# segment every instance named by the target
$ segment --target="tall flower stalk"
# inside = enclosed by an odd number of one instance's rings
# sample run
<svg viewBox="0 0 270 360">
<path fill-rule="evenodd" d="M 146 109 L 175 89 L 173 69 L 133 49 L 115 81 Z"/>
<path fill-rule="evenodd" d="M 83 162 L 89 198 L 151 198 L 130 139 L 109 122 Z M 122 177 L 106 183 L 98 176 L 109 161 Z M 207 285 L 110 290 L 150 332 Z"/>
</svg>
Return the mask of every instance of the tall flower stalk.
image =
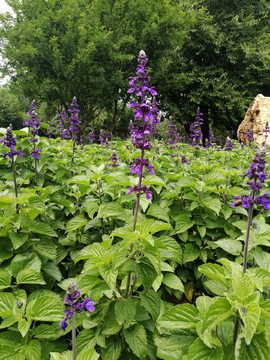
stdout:
<svg viewBox="0 0 270 360">
<path fill-rule="evenodd" d="M 152 102 L 146 100 L 146 95 L 156 96 L 157 94 L 153 87 L 149 88 L 146 84 L 150 81 L 150 77 L 147 75 L 149 68 L 145 66 L 148 60 L 144 51 L 141 49 L 138 59 L 137 76 L 130 78 L 129 86 L 130 84 L 132 88 L 128 90 L 128 93 L 136 92 L 136 95 L 141 98 L 141 103 L 136 103 L 133 99 L 127 106 L 131 108 L 134 108 L 135 120 L 142 119 L 142 124 L 136 126 L 136 128 L 132 130 L 132 136 L 136 138 L 133 144 L 136 148 L 141 150 L 141 154 L 140 158 L 136 158 L 134 164 L 130 166 L 132 169 L 132 173 L 139 175 L 139 183 L 132 188 L 130 186 L 128 194 L 135 192 L 136 194 L 136 202 L 134 212 L 133 231 L 135 231 L 139 207 L 141 193 L 145 193 L 147 199 L 151 199 L 151 191 L 148 191 L 147 187 L 141 183 L 144 169 L 148 170 L 151 175 L 154 167 L 149 165 L 149 160 L 143 158 L 146 150 L 151 150 L 151 145 L 147 139 L 145 134 L 150 134 L 150 126 L 153 119 L 157 123 L 159 123 L 156 115 L 158 111 L 156 101 Z M 128 272 L 125 296 L 128 297 L 131 278 L 131 271 Z M 131 245 L 131 253 L 133 249 L 133 245 Z M 136 281 L 136 279 L 132 282 Z"/>
<path fill-rule="evenodd" d="M 78 289 L 78 285 L 74 280 L 70 280 L 67 286 L 66 296 L 64 300 L 66 304 L 70 306 L 70 309 L 65 309 L 64 312 L 65 316 L 63 320 L 61 320 L 60 325 L 64 332 L 68 326 L 67 320 L 72 318 L 72 348 L 73 360 L 76 360 L 76 333 L 75 312 L 79 313 L 85 308 L 87 311 L 92 312 L 95 310 L 94 304 L 89 297 L 81 302 L 79 299 L 81 295 L 80 291 Z"/>
<path fill-rule="evenodd" d="M 15 151 L 16 141 L 13 135 L 12 130 L 12 126 L 11 123 L 7 129 L 6 134 L 6 135 L 0 142 L 4 144 L 9 150 L 9 152 L 5 153 L 3 153 L 3 158 L 5 158 L 8 156 L 11 160 L 12 169 L 13 175 L 14 186 L 14 190 L 16 198 L 18 197 L 18 194 L 16 176 L 15 165 L 14 156 L 18 155 L 20 156 L 24 156 L 24 154 L 20 151 L 22 150 Z M 17 208 L 17 214 L 18 212 L 18 206 Z"/>
<path fill-rule="evenodd" d="M 190 141 L 191 145 L 195 146 L 195 149 L 199 150 L 199 145 L 203 137 L 201 130 L 201 126 L 203 123 L 203 119 L 200 117 L 203 115 L 200 111 L 200 110 L 199 106 L 197 109 L 196 116 L 196 121 L 191 124 L 189 129 L 190 133 Z"/>
<path fill-rule="evenodd" d="M 225 151 L 229 151 L 229 156 L 228 167 L 228 171 L 230 171 L 231 154 L 231 152 L 234 148 L 234 146 L 231 139 L 228 137 L 227 136 L 226 141 Z M 228 186 L 229 176 L 227 176 L 226 187 L 227 188 Z M 225 156 L 225 162 L 226 160 L 226 154 Z"/>
<path fill-rule="evenodd" d="M 30 140 L 31 143 L 33 143 L 33 150 L 31 151 L 31 155 L 33 156 L 35 167 L 35 182 L 36 186 L 38 185 L 37 180 L 37 158 L 39 158 L 40 154 L 42 151 L 42 149 L 38 148 L 36 148 L 36 144 L 38 141 L 39 140 L 35 137 L 38 136 L 38 129 L 41 124 L 38 119 L 38 116 L 36 112 L 34 111 L 32 111 L 30 115 L 29 125 L 31 128 L 31 133 L 32 137 Z M 33 100 L 32 105 L 34 101 L 35 100 Z"/>
<path fill-rule="evenodd" d="M 71 125 L 69 129 L 72 135 L 73 146 L 72 149 L 72 160 L 73 162 L 74 158 L 76 147 L 76 137 L 79 132 L 79 127 L 78 127 L 81 122 L 78 116 L 80 112 L 80 111 L 78 108 L 77 100 L 76 97 L 73 97 L 72 103 L 70 105 L 70 109 L 68 109 L 68 111 L 70 114 L 70 116 L 69 121 Z"/>
</svg>

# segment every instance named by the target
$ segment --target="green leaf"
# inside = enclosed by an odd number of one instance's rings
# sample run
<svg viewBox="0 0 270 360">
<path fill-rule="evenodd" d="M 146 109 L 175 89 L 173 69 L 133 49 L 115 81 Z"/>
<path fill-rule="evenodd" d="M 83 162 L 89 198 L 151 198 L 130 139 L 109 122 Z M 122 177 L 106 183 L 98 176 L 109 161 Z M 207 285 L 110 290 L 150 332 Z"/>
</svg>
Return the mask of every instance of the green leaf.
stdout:
<svg viewBox="0 0 270 360">
<path fill-rule="evenodd" d="M 27 240 L 28 238 L 28 234 L 20 234 L 16 232 L 11 232 L 9 235 L 13 245 L 13 247 L 15 250 L 22 246 Z"/>
<path fill-rule="evenodd" d="M 21 341 L 21 335 L 16 331 L 12 331 L 8 330 L 10 331 L 5 331 L 0 333 L 0 345 L 3 346 L 11 347 L 15 348 Z"/>
<path fill-rule="evenodd" d="M 55 297 L 48 295 L 47 296 L 43 296 L 39 298 L 36 300 L 31 301 L 27 306 L 26 311 L 26 316 L 28 320 L 30 319 L 38 321 L 53 321 L 51 322 L 57 321 L 61 321 L 63 318 L 63 311 L 64 309 L 63 304 L 58 301 Z"/>
<path fill-rule="evenodd" d="M 255 268 L 255 273 L 257 278 L 259 278 L 262 282 L 264 287 L 265 286 L 269 286 L 270 288 L 270 272 L 266 270 L 258 268 L 256 270 Z"/>
<path fill-rule="evenodd" d="M 249 296 L 253 293 L 254 289 L 254 285 L 250 278 L 246 274 L 241 271 L 235 269 L 232 274 L 232 284 L 234 289 L 235 295 L 239 297 L 240 299 L 245 300 L 245 298 Z"/>
<path fill-rule="evenodd" d="M 191 346 L 188 353 L 187 360 L 222 360 L 223 358 L 223 350 L 221 347 L 217 348 L 211 349 L 207 346 L 199 339 L 197 339 Z"/>
<path fill-rule="evenodd" d="M 158 205 L 156 204 L 152 204 L 149 208 L 147 212 L 147 216 L 148 215 L 155 217 L 159 219 L 161 219 L 169 223 L 170 221 L 170 219 L 166 211 Z"/>
<path fill-rule="evenodd" d="M 196 179 L 192 178 L 184 177 L 178 180 L 180 181 L 177 182 L 177 186 L 182 187 L 194 187 L 192 186 L 196 183 Z"/>
<path fill-rule="evenodd" d="M 179 278 L 174 274 L 170 273 L 164 274 L 162 282 L 167 286 L 170 288 L 184 292 L 184 288 L 183 284 Z"/>
<path fill-rule="evenodd" d="M 47 238 L 42 238 L 41 240 L 34 244 L 34 249 L 41 255 L 51 260 L 55 260 L 56 258 L 56 247 L 54 243 L 51 239 Z"/>
<path fill-rule="evenodd" d="M 160 314 L 161 302 L 161 300 L 158 294 L 151 289 L 144 293 L 146 294 L 140 293 L 140 297 L 142 304 L 146 310 L 150 313 L 155 322 Z"/>
<path fill-rule="evenodd" d="M 221 208 L 221 203 L 219 199 L 206 199 L 208 200 L 203 201 L 205 200 L 202 201 L 204 205 L 205 206 L 210 209 L 214 211 L 218 216 Z"/>
<path fill-rule="evenodd" d="M 194 225 L 194 222 L 190 220 L 191 219 L 187 216 L 185 215 L 181 215 L 176 219 L 175 228 L 175 233 L 182 233 L 189 229 L 190 228 Z"/>
<path fill-rule="evenodd" d="M 115 306 L 115 313 L 116 319 L 119 325 L 123 325 L 125 329 L 129 327 L 132 323 L 134 319 L 136 312 L 136 306 L 135 302 L 131 299 L 125 299 L 123 298 L 118 301 Z"/>
<path fill-rule="evenodd" d="M 208 264 L 204 264 L 199 267 L 198 270 L 203 274 L 214 280 L 227 287 L 228 286 L 228 282 L 226 278 L 225 277 L 225 273 L 224 269 L 220 266 L 216 264 L 206 263 Z"/>
<path fill-rule="evenodd" d="M 15 352 L 13 347 L 5 346 L 1 346 L 0 349 L 0 360 L 13 360 L 15 355 Z M 25 359 L 23 356 L 23 360 Z"/>
<path fill-rule="evenodd" d="M 41 275 L 37 272 L 31 269 L 24 269 L 19 272 L 16 278 L 17 284 L 34 284 L 45 285 L 46 283 Z"/>
<path fill-rule="evenodd" d="M 166 185 L 163 180 L 159 177 L 154 175 L 149 175 L 145 177 L 143 181 L 143 184 L 147 186 L 150 185 L 159 185 L 165 187 L 166 187 Z"/>
<path fill-rule="evenodd" d="M 18 329 L 22 336 L 23 338 L 28 332 L 29 328 L 31 324 L 31 322 L 29 322 L 25 319 L 20 319 L 18 323 Z"/>
<path fill-rule="evenodd" d="M 173 255 L 173 257 L 172 259 L 177 262 L 181 265 L 182 263 L 182 251 L 181 247 L 177 241 L 171 237 L 165 236 L 163 236 L 158 238 L 159 241 L 166 246 L 166 250 Z"/>
<path fill-rule="evenodd" d="M 33 334 L 35 338 L 39 338 L 44 339 L 49 338 L 47 339 L 57 337 L 57 332 L 56 330 L 53 326 L 45 324 L 42 324 L 38 326 L 34 329 L 34 334 Z"/>
<path fill-rule="evenodd" d="M 152 246 L 151 247 L 150 243 L 144 251 L 144 254 L 150 261 L 154 267 L 158 275 L 159 273 L 160 275 L 161 267 L 161 262 L 160 255 L 160 251 L 158 247 Z"/>
<path fill-rule="evenodd" d="M 197 250 L 196 246 L 190 243 L 186 243 L 188 244 L 185 244 L 184 257 L 184 263 L 191 262 L 195 260 L 199 257 L 201 251 Z"/>
<path fill-rule="evenodd" d="M 98 260 L 103 262 L 103 261 L 105 254 L 105 250 L 103 246 L 99 243 L 94 243 L 94 244 L 87 246 L 80 251 L 77 255 L 76 258 L 75 263 L 79 261 L 79 260 L 86 259 L 93 257 L 96 257 Z"/>
<path fill-rule="evenodd" d="M 263 302 L 259 304 L 259 305 L 261 309 L 261 316 L 266 319 L 270 321 L 270 300 L 268 299 Z"/>
<path fill-rule="evenodd" d="M 114 186 L 123 185 L 121 186 L 125 187 L 131 186 L 131 183 L 129 178 L 127 177 L 129 176 L 123 175 L 118 175 L 112 179 L 109 184 L 110 187 Z"/>
<path fill-rule="evenodd" d="M 146 333 L 144 327 L 140 324 L 137 323 L 127 329 L 123 330 L 123 332 L 125 339 L 133 353 L 139 357 L 139 359 L 145 359 L 146 357 L 147 340 Z"/>
<path fill-rule="evenodd" d="M 156 278 L 158 274 L 157 273 L 154 267 L 150 261 L 145 257 L 142 257 L 138 263 L 136 263 L 136 273 L 138 277 L 138 280 L 144 285 L 145 289 L 147 289 L 151 287 L 153 282 Z"/>
<path fill-rule="evenodd" d="M 166 350 L 169 349 L 172 351 L 175 350 L 181 350 L 186 348 L 190 346 L 197 338 L 197 334 L 191 333 L 190 330 L 176 330 L 179 335 L 163 336 L 161 335 L 157 332 L 154 333 L 154 341 L 158 349 Z"/>
<path fill-rule="evenodd" d="M 209 308 L 205 315 L 202 325 L 202 333 L 206 333 L 206 334 L 212 331 L 212 329 L 224 321 L 228 318 L 233 314 L 233 310 L 231 305 L 229 301 L 227 299 L 223 298 L 218 298 Z"/>
<path fill-rule="evenodd" d="M 67 182 L 68 184 L 73 183 L 80 185 L 83 185 L 88 186 L 89 184 L 89 179 L 87 179 L 86 175 L 78 175 L 73 177 L 68 181 Z"/>
<path fill-rule="evenodd" d="M 82 215 L 77 215 L 79 216 L 76 216 L 67 223 L 66 228 L 66 233 L 73 231 L 87 224 L 88 220 Z"/>
<path fill-rule="evenodd" d="M 9 316 L 13 315 L 13 307 L 15 300 L 13 295 L 9 293 L 5 293 L 1 292 L 0 295 L 0 316 Z"/>
<path fill-rule="evenodd" d="M 116 291 L 116 285 L 117 273 L 113 272 L 111 268 L 106 264 L 102 264 L 99 268 L 99 269 L 100 274 L 106 282 L 110 287 L 112 290 Z"/>
<path fill-rule="evenodd" d="M 41 266 L 41 262 L 39 258 L 35 252 L 31 252 L 30 254 L 24 255 L 19 254 L 14 257 L 11 263 L 11 268 L 13 277 L 17 277 L 18 273 L 22 270 L 26 268 L 32 269 L 33 270 L 37 272 L 40 272 Z"/>
<path fill-rule="evenodd" d="M 88 201 L 87 206 L 87 211 L 88 215 L 92 220 L 94 215 L 98 210 L 99 208 L 99 203 L 96 201 Z"/>
<path fill-rule="evenodd" d="M 31 231 L 34 231 L 32 232 L 42 234 L 53 237 L 58 237 L 58 236 L 54 230 L 48 224 L 44 223 L 39 223 L 33 222 L 33 224 L 31 226 Z"/>
<path fill-rule="evenodd" d="M 115 317 L 112 317 L 107 320 L 102 328 L 101 335 L 107 335 L 105 336 L 117 334 L 121 329 L 122 328 L 122 324 L 118 324 L 118 323 Z"/>
<path fill-rule="evenodd" d="M 41 345 L 39 341 L 37 340 L 31 340 L 25 348 L 26 352 L 26 359 L 29 360 L 34 360 L 41 359 Z"/>
<path fill-rule="evenodd" d="M 106 341 L 106 349 L 102 348 L 102 360 L 117 360 L 120 356 L 122 348 L 120 338 L 116 336 L 110 336 Z"/>
<path fill-rule="evenodd" d="M 223 214 L 226 221 L 231 215 L 232 213 L 232 208 L 228 205 L 223 205 L 225 206 L 222 206 L 221 211 Z"/>
<path fill-rule="evenodd" d="M 11 280 L 11 275 L 4 269 L 0 269 L 0 289 L 4 289 L 10 286 Z"/>
<path fill-rule="evenodd" d="M 90 329 L 83 329 L 79 334 L 76 339 L 76 348 L 77 354 L 79 354 L 84 351 L 90 348 L 92 348 L 96 345 L 95 332 L 94 330 Z"/>
<path fill-rule="evenodd" d="M 248 346 L 251 342 L 253 336 L 257 328 L 258 322 L 259 324 L 261 310 L 259 304 L 253 301 L 248 304 L 245 308 L 247 315 L 242 311 L 239 311 L 242 320 L 243 320 L 245 327 L 245 337 L 246 343 Z"/>
<path fill-rule="evenodd" d="M 46 272 L 54 278 L 59 282 L 61 281 L 62 275 L 60 271 L 58 266 L 54 263 L 50 261 L 49 261 L 43 265 L 42 266 L 42 270 Z"/>
<path fill-rule="evenodd" d="M 78 355 L 77 360 L 98 360 L 100 357 L 100 355 L 96 352 L 94 348 L 89 348 L 91 349 L 88 349 L 82 352 Z"/>
<path fill-rule="evenodd" d="M 236 360 L 269 360 L 269 356 L 270 350 L 264 333 L 259 333 L 261 334 L 255 334 L 252 339 L 251 343 L 248 346 L 245 341 L 242 341 L 238 356 L 236 356 Z"/>
<path fill-rule="evenodd" d="M 122 214 L 124 210 L 123 211 L 122 205 L 116 202 L 108 202 L 104 207 L 100 207 L 100 209 L 98 213 L 98 218 L 106 218 L 116 216 L 118 216 Z"/>
<path fill-rule="evenodd" d="M 242 243 L 238 240 L 226 239 L 222 239 L 214 242 L 216 244 L 225 251 L 229 253 L 230 254 L 237 256 L 240 255 L 240 254 L 242 250 Z"/>
<path fill-rule="evenodd" d="M 218 298 L 211 298 L 207 296 L 199 296 L 196 300 L 196 307 L 197 307 L 199 311 L 202 316 L 206 316 L 205 315 L 209 308 L 217 299 Z"/>
<path fill-rule="evenodd" d="M 162 328 L 166 328 L 166 332 L 169 329 L 186 329 L 195 327 L 197 322 L 199 321 L 198 316 L 199 316 L 199 312 L 197 308 L 190 304 L 180 304 L 182 305 L 177 305 L 168 310 L 159 318 L 157 322 L 158 326 Z"/>
</svg>

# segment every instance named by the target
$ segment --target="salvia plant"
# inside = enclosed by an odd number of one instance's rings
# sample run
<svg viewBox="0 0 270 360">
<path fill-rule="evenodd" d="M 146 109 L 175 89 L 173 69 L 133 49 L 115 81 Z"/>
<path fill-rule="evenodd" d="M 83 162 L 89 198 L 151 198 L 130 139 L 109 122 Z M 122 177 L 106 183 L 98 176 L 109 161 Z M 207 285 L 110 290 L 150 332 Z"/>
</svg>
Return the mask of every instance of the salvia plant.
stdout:
<svg viewBox="0 0 270 360">
<path fill-rule="evenodd" d="M 270 256 L 268 251 L 270 243 L 269 202 L 269 156 L 263 145 L 241 152 L 241 145 L 231 139 L 231 145 L 220 146 L 220 152 L 214 145 L 205 160 L 205 152 L 195 138 L 194 148 L 183 141 L 175 144 L 178 161 L 171 157 L 170 144 L 156 138 L 154 147 L 153 124 L 158 128 L 159 115 L 155 89 L 150 83 L 146 54 L 142 51 L 139 55 L 137 73 L 130 80 L 131 107 L 135 116 L 132 131 L 132 141 L 110 142 L 110 157 L 103 157 L 101 144 L 84 144 L 80 156 L 73 156 L 73 140 L 61 134 L 63 140 L 28 134 L 28 129 L 13 130 L 11 125 L 1 139 L 0 146 L 3 156 L 0 162 L 0 264 L 0 357 L 12 360 L 137 360 L 192 360 L 269 359 L 270 347 L 269 335 L 270 307 L 269 293 L 270 281 Z M 42 150 L 37 160 L 38 188 L 35 184 L 35 167 L 31 153 L 33 146 L 29 139 L 38 139 L 36 145 Z M 220 160 L 231 151 L 229 165 Z M 75 133 L 75 139 L 81 147 L 80 134 Z M 48 123 L 39 126 L 51 131 Z M 68 119 L 62 118 L 63 130 Z"/>
</svg>

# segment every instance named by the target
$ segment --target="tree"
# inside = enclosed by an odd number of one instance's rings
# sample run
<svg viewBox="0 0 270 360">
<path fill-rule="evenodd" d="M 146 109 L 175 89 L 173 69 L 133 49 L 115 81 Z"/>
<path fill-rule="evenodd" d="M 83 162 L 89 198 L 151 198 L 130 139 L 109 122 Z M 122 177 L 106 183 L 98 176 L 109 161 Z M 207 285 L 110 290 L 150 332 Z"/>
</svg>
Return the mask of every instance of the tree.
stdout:
<svg viewBox="0 0 270 360">
<path fill-rule="evenodd" d="M 0 127 L 3 128 L 7 128 L 11 123 L 12 125 L 14 130 L 21 129 L 23 126 L 23 112 L 28 109 L 23 105 L 24 104 L 20 101 L 19 101 L 18 97 L 14 95 L 10 92 L 8 88 L 4 87 L 0 88 Z"/>
<path fill-rule="evenodd" d="M 13 8 L 16 18 L 6 14 L 0 16 L 1 30 L 1 38 L 5 40 L 2 47 L 2 55 L 6 61 L 2 73 L 11 75 L 11 81 L 13 88 L 31 98 L 47 102 L 51 106 L 57 106 L 61 104 L 67 111 L 74 95 L 76 97 L 81 111 L 80 116 L 83 120 L 81 128 L 82 133 L 87 125 L 93 122 L 95 116 L 101 109 L 105 109 L 110 115 L 110 125 L 111 131 L 121 115 L 129 98 L 126 92 L 128 88 L 128 77 L 135 72 L 137 55 L 143 47 L 149 58 L 149 62 L 155 71 L 163 71 L 163 60 L 169 50 L 184 43 L 186 33 L 194 18 L 194 10 L 189 6 L 190 13 L 183 9 L 183 5 L 175 1 L 137 0 L 41 0 L 31 1 L 7 0 L 8 4 Z"/>
<path fill-rule="evenodd" d="M 256 95 L 261 92 L 267 96 L 269 92 L 269 38 L 268 31 L 269 5 L 266 1 L 240 0 L 203 0 L 193 4 L 199 11 L 205 7 L 207 11 L 198 13 L 197 20 L 191 28 L 186 39 L 184 46 L 169 56 L 170 60 L 167 73 L 167 82 L 162 88 L 168 109 L 173 109 L 184 124 L 187 131 L 190 123 L 194 120 L 196 108 L 200 105 L 204 120 L 203 130 L 204 138 L 208 137 L 210 120 L 214 126 L 225 129 L 236 129 L 238 124 L 242 120 L 249 105 Z"/>
</svg>

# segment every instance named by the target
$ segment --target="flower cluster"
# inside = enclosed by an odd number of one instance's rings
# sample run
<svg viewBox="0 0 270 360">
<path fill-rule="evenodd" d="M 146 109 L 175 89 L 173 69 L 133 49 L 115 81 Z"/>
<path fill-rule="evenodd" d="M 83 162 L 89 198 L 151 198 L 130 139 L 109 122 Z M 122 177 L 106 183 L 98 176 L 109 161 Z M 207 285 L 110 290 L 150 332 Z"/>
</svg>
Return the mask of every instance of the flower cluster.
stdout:
<svg viewBox="0 0 270 360">
<path fill-rule="evenodd" d="M 109 161 L 113 161 L 111 162 L 113 163 L 109 164 L 109 169 L 111 168 L 115 168 L 121 165 L 117 164 L 118 161 L 121 162 L 121 160 L 118 156 L 117 158 L 117 154 L 115 150 L 112 151 L 112 155 L 109 159 Z"/>
<path fill-rule="evenodd" d="M 154 166 L 150 166 L 149 164 L 149 160 L 148 159 L 144 159 L 136 158 L 134 164 L 128 167 L 132 168 L 131 174 L 135 174 L 138 175 L 142 174 L 143 165 L 145 168 L 146 171 L 148 169 L 150 175 L 152 175 L 154 174 L 152 169 L 154 169 Z"/>
<path fill-rule="evenodd" d="M 32 128 L 36 128 L 41 125 L 37 118 L 37 114 L 35 112 L 36 108 L 35 107 L 35 100 L 33 100 L 29 108 L 29 112 L 28 110 L 27 115 L 31 118 L 27 120 L 25 118 L 23 124 L 24 126 L 28 126 Z"/>
<path fill-rule="evenodd" d="M 70 114 L 70 116 L 69 121 L 71 125 L 69 129 L 69 130 L 73 135 L 73 140 L 74 138 L 74 134 L 79 132 L 79 128 L 78 127 L 81 122 L 78 116 L 80 112 L 80 111 L 78 108 L 77 100 L 76 97 L 73 97 L 73 101 L 70 105 L 71 108 L 67 110 Z"/>
<path fill-rule="evenodd" d="M 183 154 L 181 158 L 181 162 L 182 164 L 189 163 L 189 161 L 185 158 L 187 157 Z"/>
<path fill-rule="evenodd" d="M 101 143 L 103 143 L 105 139 L 104 137 L 104 133 L 102 129 L 101 128 L 98 141 Z"/>
<path fill-rule="evenodd" d="M 5 137 L 0 141 L 2 143 L 8 148 L 11 150 L 7 153 L 3 153 L 3 158 L 5 158 L 7 156 L 12 159 L 14 155 L 24 156 L 24 154 L 20 151 L 22 150 L 16 151 L 14 150 L 16 145 L 16 141 L 13 135 L 12 130 L 12 126 L 11 123 L 7 129 Z"/>
<path fill-rule="evenodd" d="M 141 184 L 144 165 L 148 169 L 149 173 L 153 174 L 152 170 L 154 167 L 149 165 L 149 161 L 144 159 L 144 150 L 151 150 L 151 145 L 146 136 L 155 133 L 155 125 L 159 124 L 159 115 L 158 104 L 154 97 L 151 102 L 145 100 L 145 95 L 150 95 L 154 96 L 158 93 L 154 90 L 154 86 L 148 88 L 147 84 L 151 78 L 147 75 L 149 68 L 145 66 L 148 60 L 144 51 L 141 49 L 138 59 L 137 76 L 130 78 L 129 84 L 131 87 L 128 91 L 128 93 L 136 93 L 137 96 L 141 97 L 141 103 L 138 103 L 133 100 L 127 106 L 134 109 L 133 112 L 135 115 L 134 119 L 138 120 L 142 118 L 142 125 L 137 125 L 134 130 L 133 123 L 130 123 L 129 129 L 131 132 L 131 136 L 135 138 L 133 144 L 137 149 L 141 149 L 141 158 L 136 158 L 134 164 L 130 166 L 132 169 L 132 173 L 140 175 L 139 185 L 135 185 L 127 194 L 131 194 L 134 190 L 139 198 L 141 192 L 145 193 L 147 199 L 151 199 L 151 192 L 147 190 L 147 187 Z"/>
<path fill-rule="evenodd" d="M 266 155 L 266 151 L 265 147 L 263 147 L 257 151 L 254 158 L 252 163 L 244 176 L 245 177 L 247 176 L 251 181 L 246 182 L 252 190 L 252 194 L 261 190 L 263 185 L 261 185 L 265 180 L 268 173 L 264 172 L 266 161 L 265 159 Z M 264 209 L 270 209 L 270 200 L 267 200 L 268 194 L 264 194 L 261 196 L 254 197 L 253 195 L 249 196 L 245 195 L 241 197 L 234 196 L 233 198 L 238 200 L 232 204 L 233 209 L 238 201 L 241 200 L 244 208 L 249 208 L 251 203 L 255 203 L 258 205 L 263 205 Z M 259 179 L 260 183 L 257 182 Z"/>
<path fill-rule="evenodd" d="M 89 143 L 93 143 L 93 142 L 95 139 L 95 134 L 93 130 L 91 133 L 90 131 L 87 137 L 87 138 L 89 141 Z"/>
<path fill-rule="evenodd" d="M 253 139 L 253 133 L 248 127 L 248 130 L 245 134 L 248 141 L 249 146 L 250 146 Z"/>
<path fill-rule="evenodd" d="M 207 138 L 205 140 L 204 149 L 212 148 L 212 146 Z"/>
<path fill-rule="evenodd" d="M 52 134 L 53 136 L 53 128 L 50 122 L 48 124 L 51 130 L 48 130 L 47 128 L 46 133 L 49 137 L 50 139 Z"/>
<path fill-rule="evenodd" d="M 67 309 L 64 310 L 64 312 L 65 316 L 63 320 L 61 320 L 60 325 L 62 328 L 64 332 L 68 326 L 67 320 L 73 317 L 76 311 L 77 312 L 81 312 L 84 307 L 87 311 L 92 312 L 95 310 L 94 304 L 96 303 L 92 302 L 90 298 L 88 298 L 82 302 L 78 299 L 81 295 L 80 291 L 78 291 L 78 287 L 77 283 L 73 280 L 72 280 L 68 282 L 65 300 L 65 303 L 71 307 L 71 310 Z"/>
<path fill-rule="evenodd" d="M 39 148 L 37 149 L 35 151 L 35 149 L 31 151 L 31 155 L 32 155 L 34 159 L 39 158 L 40 154 L 42 151 L 43 150 Z"/>
<path fill-rule="evenodd" d="M 265 137 L 265 141 L 266 139 L 267 138 L 269 133 L 270 133 L 270 129 L 268 121 L 267 121 L 264 129 L 263 130 L 264 135 Z"/>
<path fill-rule="evenodd" d="M 200 128 L 203 123 L 203 119 L 200 117 L 203 115 L 200 111 L 200 110 L 199 106 L 196 113 L 196 121 L 191 124 L 189 129 L 190 133 L 190 139 L 191 145 L 195 146 L 198 150 L 199 149 L 199 145 L 201 140 L 202 140 L 203 136 L 201 132 Z"/>
<path fill-rule="evenodd" d="M 209 131 L 209 142 L 210 144 L 214 143 L 216 139 L 214 135 L 213 136 L 213 131 L 211 128 Z"/>
<path fill-rule="evenodd" d="M 225 151 L 229 151 L 228 150 L 230 151 L 234 149 L 234 146 L 231 139 L 228 137 L 226 139 L 225 146 L 226 144 L 225 149 Z"/>
</svg>

